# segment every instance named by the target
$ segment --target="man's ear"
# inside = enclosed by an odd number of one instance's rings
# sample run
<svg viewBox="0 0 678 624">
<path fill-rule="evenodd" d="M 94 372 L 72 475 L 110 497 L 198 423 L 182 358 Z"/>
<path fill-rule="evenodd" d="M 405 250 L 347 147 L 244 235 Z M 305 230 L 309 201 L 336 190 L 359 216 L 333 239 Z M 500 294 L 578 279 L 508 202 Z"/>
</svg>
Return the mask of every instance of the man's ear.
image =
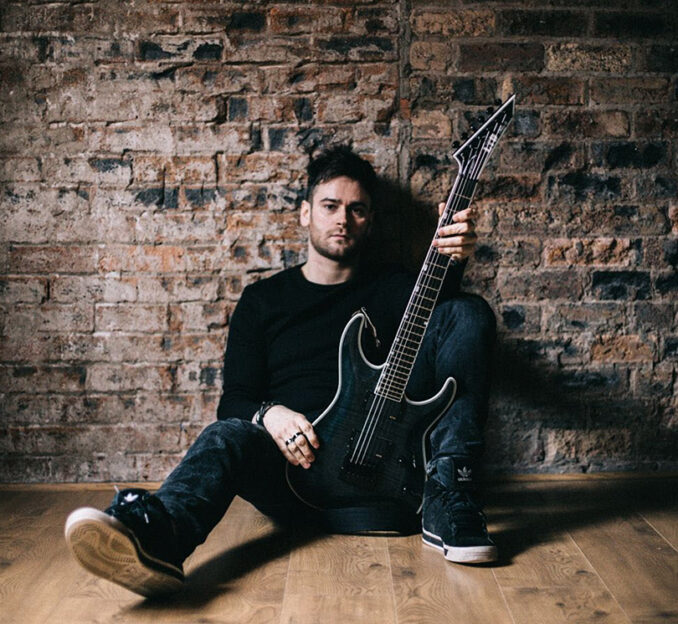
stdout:
<svg viewBox="0 0 678 624">
<path fill-rule="evenodd" d="M 301 205 L 300 212 L 300 223 L 302 227 L 307 227 L 310 225 L 310 221 L 311 205 L 307 200 L 303 200 Z"/>
</svg>

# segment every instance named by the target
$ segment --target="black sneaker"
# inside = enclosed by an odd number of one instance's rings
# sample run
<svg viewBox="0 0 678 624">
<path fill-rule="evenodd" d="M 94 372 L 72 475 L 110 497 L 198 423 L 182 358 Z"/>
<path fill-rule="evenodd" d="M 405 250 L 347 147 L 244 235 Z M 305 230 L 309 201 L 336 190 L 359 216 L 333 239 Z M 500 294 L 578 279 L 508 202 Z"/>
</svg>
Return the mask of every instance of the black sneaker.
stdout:
<svg viewBox="0 0 678 624">
<path fill-rule="evenodd" d="M 434 479 L 428 479 L 425 485 L 424 502 L 422 518 L 422 538 L 424 543 L 441 551 L 446 559 L 453 562 L 471 564 L 496 561 L 498 557 L 497 547 L 488 535 L 485 517 L 480 506 L 476 502 L 471 492 L 449 490 L 445 488 Z"/>
<path fill-rule="evenodd" d="M 80 564 L 94 574 L 116 583 L 141 595 L 151 597 L 178 591 L 183 585 L 184 577 L 181 560 L 173 554 L 173 532 L 171 520 L 160 500 L 141 489 L 126 489 L 117 492 L 109 508 L 103 511 L 87 507 L 79 508 L 70 514 L 65 525 L 66 540 L 71 551 Z"/>
</svg>

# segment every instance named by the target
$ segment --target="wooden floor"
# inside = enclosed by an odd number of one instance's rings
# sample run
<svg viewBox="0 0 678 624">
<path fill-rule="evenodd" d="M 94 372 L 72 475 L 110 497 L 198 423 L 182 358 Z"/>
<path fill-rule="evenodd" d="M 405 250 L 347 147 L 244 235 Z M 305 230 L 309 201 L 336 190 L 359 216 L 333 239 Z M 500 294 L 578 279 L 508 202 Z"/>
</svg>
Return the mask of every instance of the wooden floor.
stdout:
<svg viewBox="0 0 678 624">
<path fill-rule="evenodd" d="M 3 624 L 121 622 L 278 623 L 371 623 L 556 624 L 561 622 L 588 623 L 678 623 L 678 479 L 519 480 L 491 486 L 487 494 L 487 513 L 503 559 L 497 565 L 482 567 L 462 566 L 445 562 L 439 553 L 423 546 L 418 536 L 396 538 L 332 536 L 313 538 L 280 533 L 259 513 L 238 499 L 213 534 L 186 562 L 187 582 L 183 593 L 166 602 L 152 602 L 86 573 L 71 559 L 63 539 L 63 523 L 70 510 L 81 505 L 107 506 L 112 490 L 80 487 L 12 487 L 0 489 L 0 620 Z"/>
</svg>

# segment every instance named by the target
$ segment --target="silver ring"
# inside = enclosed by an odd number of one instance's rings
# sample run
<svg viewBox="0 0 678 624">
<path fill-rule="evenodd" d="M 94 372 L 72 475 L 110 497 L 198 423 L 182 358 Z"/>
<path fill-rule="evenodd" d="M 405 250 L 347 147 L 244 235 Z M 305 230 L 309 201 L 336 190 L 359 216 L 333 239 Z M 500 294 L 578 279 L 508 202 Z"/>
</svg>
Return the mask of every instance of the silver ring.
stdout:
<svg viewBox="0 0 678 624">
<path fill-rule="evenodd" d="M 290 444 L 295 441 L 298 437 L 302 435 L 303 434 L 299 431 L 298 431 L 291 437 L 287 440 L 286 440 L 285 444 L 286 446 Z"/>
</svg>

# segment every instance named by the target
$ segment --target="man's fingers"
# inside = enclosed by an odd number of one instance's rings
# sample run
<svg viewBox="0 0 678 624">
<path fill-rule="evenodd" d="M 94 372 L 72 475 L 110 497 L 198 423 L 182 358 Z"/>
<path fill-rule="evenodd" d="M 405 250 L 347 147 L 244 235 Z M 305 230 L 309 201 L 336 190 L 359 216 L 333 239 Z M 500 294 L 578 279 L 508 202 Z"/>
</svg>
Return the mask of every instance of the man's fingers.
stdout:
<svg viewBox="0 0 678 624">
<path fill-rule="evenodd" d="M 469 220 L 440 227 L 437 231 L 438 236 L 448 236 L 458 234 L 471 233 L 475 235 L 475 223 L 471 220 Z"/>
<path fill-rule="evenodd" d="M 458 212 L 453 215 L 453 219 L 455 222 L 459 222 L 471 220 L 475 218 L 475 210 L 470 207 L 466 209 Z"/>
<path fill-rule="evenodd" d="M 313 448 L 319 449 L 320 443 L 316 435 L 313 427 L 309 421 L 305 420 L 300 424 L 300 429 L 303 434 Z"/>
<path fill-rule="evenodd" d="M 277 445 L 286 459 L 293 465 L 298 465 L 299 461 L 285 443 L 285 440 L 275 440 Z"/>
<path fill-rule="evenodd" d="M 300 459 L 301 459 L 311 463 L 315 458 L 308 441 L 306 437 L 302 434 L 293 441 L 289 446 L 294 454 L 298 457 L 298 453 L 302 454 Z"/>
</svg>

